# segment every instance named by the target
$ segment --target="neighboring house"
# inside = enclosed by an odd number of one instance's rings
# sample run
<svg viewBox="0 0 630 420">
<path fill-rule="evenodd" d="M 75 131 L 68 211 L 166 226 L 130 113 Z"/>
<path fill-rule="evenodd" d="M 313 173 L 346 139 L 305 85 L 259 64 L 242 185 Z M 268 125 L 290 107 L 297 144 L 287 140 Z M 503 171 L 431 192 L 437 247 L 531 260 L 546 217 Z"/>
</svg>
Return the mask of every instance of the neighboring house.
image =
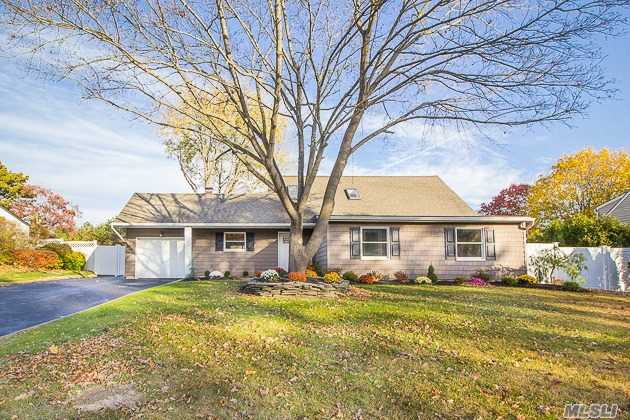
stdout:
<svg viewBox="0 0 630 420">
<path fill-rule="evenodd" d="M 20 218 L 12 212 L 4 207 L 0 206 L 0 217 L 6 220 L 15 224 L 19 230 L 23 232 L 27 235 L 29 234 L 30 228 L 29 224 L 25 221 Z"/>
<path fill-rule="evenodd" d="M 327 236 L 314 259 L 325 269 L 336 268 L 355 271 L 358 275 L 373 270 L 391 274 L 403 269 L 408 275 L 426 274 L 429 265 L 433 264 L 439 277 L 445 279 L 471 274 L 478 270 L 525 271 L 525 252 L 526 230 L 533 222 L 533 218 L 509 216 L 479 216 L 437 176 L 385 177 L 387 176 L 342 177 L 335 200 L 335 210 L 328 226 Z M 112 225 L 119 232 L 127 234 L 126 276 L 130 278 L 203 276 L 205 271 L 228 271 L 237 276 L 280 266 L 288 269 L 289 247 L 289 219 L 274 192 L 243 195 L 227 199 L 215 194 L 165 194 L 137 193 L 132 196 Z M 317 177 L 304 223 L 306 236 L 314 225 L 328 177 Z M 295 177 L 286 177 L 290 193 Z"/>
<path fill-rule="evenodd" d="M 616 197 L 601 205 L 596 208 L 596 213 L 600 216 L 605 216 L 603 215 L 614 217 L 625 223 L 630 223 L 630 190 Z"/>
</svg>

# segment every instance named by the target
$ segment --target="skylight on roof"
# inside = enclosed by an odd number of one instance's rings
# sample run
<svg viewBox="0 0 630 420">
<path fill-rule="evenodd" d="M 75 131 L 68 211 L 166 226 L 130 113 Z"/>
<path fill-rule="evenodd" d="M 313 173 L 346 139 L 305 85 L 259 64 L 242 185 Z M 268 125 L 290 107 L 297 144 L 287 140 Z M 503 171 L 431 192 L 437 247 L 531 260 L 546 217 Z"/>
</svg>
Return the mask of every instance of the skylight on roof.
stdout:
<svg viewBox="0 0 630 420">
<path fill-rule="evenodd" d="M 344 190 L 346 195 L 349 200 L 360 200 L 361 198 L 359 191 L 355 188 L 348 188 Z"/>
</svg>

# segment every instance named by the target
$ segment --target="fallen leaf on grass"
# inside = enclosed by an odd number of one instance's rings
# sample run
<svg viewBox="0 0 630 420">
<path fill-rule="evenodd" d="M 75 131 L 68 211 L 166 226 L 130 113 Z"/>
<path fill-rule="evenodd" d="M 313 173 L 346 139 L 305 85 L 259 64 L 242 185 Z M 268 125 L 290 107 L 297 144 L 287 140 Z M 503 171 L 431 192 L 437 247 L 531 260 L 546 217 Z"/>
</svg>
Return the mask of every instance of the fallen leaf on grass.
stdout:
<svg viewBox="0 0 630 420">
<path fill-rule="evenodd" d="M 17 401 L 23 400 L 27 399 L 33 395 L 34 395 L 35 392 L 31 390 L 32 391 L 25 392 L 15 397 L 14 400 Z"/>
</svg>

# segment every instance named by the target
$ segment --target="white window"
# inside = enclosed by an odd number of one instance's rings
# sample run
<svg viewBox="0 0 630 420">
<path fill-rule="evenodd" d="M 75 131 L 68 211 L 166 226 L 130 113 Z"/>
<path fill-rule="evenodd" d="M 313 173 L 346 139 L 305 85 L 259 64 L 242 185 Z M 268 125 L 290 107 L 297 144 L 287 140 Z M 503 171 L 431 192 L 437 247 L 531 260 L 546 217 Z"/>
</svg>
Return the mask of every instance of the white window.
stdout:
<svg viewBox="0 0 630 420">
<path fill-rule="evenodd" d="M 456 258 L 459 260 L 485 260 L 483 236 L 483 228 L 456 228 Z"/>
<path fill-rule="evenodd" d="M 389 259 L 389 229 L 385 227 L 363 227 L 361 230 L 361 259 L 369 260 Z"/>
<path fill-rule="evenodd" d="M 246 247 L 246 236 L 245 232 L 224 232 L 224 250 L 227 251 L 237 252 L 241 251 L 245 251 Z"/>
</svg>

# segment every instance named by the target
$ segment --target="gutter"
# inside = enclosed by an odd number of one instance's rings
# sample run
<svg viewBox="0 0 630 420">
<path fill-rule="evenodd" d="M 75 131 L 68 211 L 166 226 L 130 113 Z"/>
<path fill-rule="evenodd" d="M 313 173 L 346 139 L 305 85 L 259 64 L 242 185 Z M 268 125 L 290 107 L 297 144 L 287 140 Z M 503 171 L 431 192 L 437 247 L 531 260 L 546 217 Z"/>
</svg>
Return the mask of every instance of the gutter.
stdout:
<svg viewBox="0 0 630 420">
<path fill-rule="evenodd" d="M 186 227 L 201 228 L 291 228 L 291 223 L 111 223 L 112 228 L 116 232 L 114 227 L 131 228 L 182 228 Z M 314 227 L 316 223 L 304 223 L 303 227 Z"/>
<path fill-rule="evenodd" d="M 532 225 L 535 219 L 530 217 L 516 216 L 358 216 L 350 215 L 348 216 L 331 216 L 330 221 L 333 222 L 386 222 L 409 223 L 485 223 L 508 224 L 524 223 L 526 225 Z"/>
<path fill-rule="evenodd" d="M 533 225 L 535 219 L 530 217 L 514 216 L 368 216 L 370 215 L 362 216 L 353 215 L 343 216 L 336 216 L 334 215 L 330 217 L 330 222 L 352 222 L 403 223 L 484 223 L 507 224 L 524 224 L 524 228 Z M 199 228 L 291 228 L 290 223 L 125 223 L 120 222 L 111 224 L 112 228 L 117 235 L 122 238 L 114 227 L 129 228 L 159 228 L 163 229 L 188 227 Z M 315 222 L 303 223 L 303 227 L 313 227 L 317 224 Z"/>
</svg>

